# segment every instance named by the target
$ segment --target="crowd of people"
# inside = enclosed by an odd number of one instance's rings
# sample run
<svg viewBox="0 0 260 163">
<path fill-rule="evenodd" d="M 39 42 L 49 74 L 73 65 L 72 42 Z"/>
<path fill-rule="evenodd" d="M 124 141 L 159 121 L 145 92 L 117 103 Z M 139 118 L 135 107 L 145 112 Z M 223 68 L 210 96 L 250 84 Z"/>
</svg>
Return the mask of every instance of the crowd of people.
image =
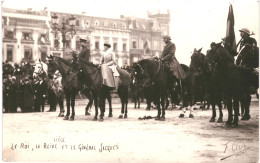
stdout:
<svg viewBox="0 0 260 163">
<path fill-rule="evenodd" d="M 56 96 L 54 92 L 54 88 L 52 80 L 46 77 L 42 76 L 33 77 L 33 66 L 30 65 L 30 63 L 25 62 L 20 65 L 16 64 L 13 66 L 6 61 L 5 63 L 2 63 L 3 71 L 3 83 L 2 87 L 3 91 L 3 113 L 14 113 L 18 111 L 18 108 L 20 108 L 21 112 L 44 112 L 45 105 L 47 101 L 51 106 L 49 111 L 56 111 L 56 102 L 57 104 Z"/>
</svg>

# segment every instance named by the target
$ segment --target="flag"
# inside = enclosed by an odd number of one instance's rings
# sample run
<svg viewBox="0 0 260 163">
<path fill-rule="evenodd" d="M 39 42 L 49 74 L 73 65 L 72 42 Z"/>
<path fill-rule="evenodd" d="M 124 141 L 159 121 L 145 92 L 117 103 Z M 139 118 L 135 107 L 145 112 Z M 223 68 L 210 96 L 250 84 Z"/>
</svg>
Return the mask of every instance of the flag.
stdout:
<svg viewBox="0 0 260 163">
<path fill-rule="evenodd" d="M 227 24 L 226 35 L 224 47 L 232 54 L 236 54 L 237 51 L 236 42 L 234 27 L 235 22 L 234 18 L 233 9 L 232 5 L 230 3 L 229 9 L 227 21 Z"/>
</svg>

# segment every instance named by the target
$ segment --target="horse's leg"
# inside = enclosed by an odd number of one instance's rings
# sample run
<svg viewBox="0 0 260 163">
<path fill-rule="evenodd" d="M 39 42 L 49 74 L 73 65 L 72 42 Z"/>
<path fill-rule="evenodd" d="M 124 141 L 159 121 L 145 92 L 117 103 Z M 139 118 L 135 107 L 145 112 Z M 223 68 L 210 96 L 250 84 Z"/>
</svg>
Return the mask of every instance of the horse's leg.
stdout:
<svg viewBox="0 0 260 163">
<path fill-rule="evenodd" d="M 66 117 L 65 115 L 64 120 L 68 120 L 69 119 L 70 111 L 70 94 L 67 92 L 65 92 L 66 100 L 67 110 Z"/>
<path fill-rule="evenodd" d="M 155 96 L 155 100 L 156 106 L 158 110 L 158 113 L 156 118 L 154 119 L 156 120 L 160 120 L 161 112 L 160 101 L 160 97 L 159 93 L 156 93 Z M 164 100 L 163 98 L 162 100 Z M 156 92 L 157 92 L 157 91 L 156 90 Z M 159 92 L 159 91 L 158 90 L 158 92 Z"/>
<path fill-rule="evenodd" d="M 222 108 L 221 99 L 219 99 L 218 102 L 219 114 L 219 118 L 217 122 L 218 123 L 223 123 L 223 115 Z"/>
<path fill-rule="evenodd" d="M 100 120 L 98 121 L 102 122 L 104 119 L 105 106 L 105 102 L 107 91 L 110 91 L 108 90 L 105 88 L 104 87 L 104 91 L 102 95 L 101 94 L 100 103 L 100 113 L 101 111 L 100 116 Z"/>
<path fill-rule="evenodd" d="M 113 117 L 112 110 L 112 105 L 110 92 L 107 92 L 107 98 L 109 105 L 109 113 L 108 117 Z"/>
<path fill-rule="evenodd" d="M 245 98 L 244 103 L 245 109 L 245 113 L 241 120 L 249 120 L 251 118 L 250 113 L 250 109 L 251 97 L 250 92 L 246 92 L 245 95 L 245 96 L 244 100 Z"/>
<path fill-rule="evenodd" d="M 75 97 L 77 92 L 75 91 L 76 92 L 72 92 L 71 97 L 71 101 L 72 113 L 69 120 L 72 120 L 73 122 L 75 115 L 75 107 L 74 109 L 75 105 Z"/>
<path fill-rule="evenodd" d="M 96 93 L 94 94 L 93 95 L 94 102 L 95 108 L 95 115 L 93 121 L 96 121 L 97 120 L 98 112 L 98 105 L 99 103 L 98 98 Z"/>
<path fill-rule="evenodd" d="M 232 109 L 232 96 L 231 95 L 227 95 L 226 97 L 227 101 L 228 116 L 228 119 L 226 123 L 227 125 L 231 125 L 233 120 Z"/>
<path fill-rule="evenodd" d="M 140 94 L 141 93 L 137 92 L 137 99 L 138 109 L 140 109 L 140 100 L 141 96 L 140 98 Z"/>
<path fill-rule="evenodd" d="M 165 121 L 165 108 L 166 110 L 165 105 L 165 100 L 164 102 L 165 97 L 163 93 L 165 92 L 163 92 L 161 96 L 161 102 L 162 112 L 162 116 L 160 118 L 161 121 Z M 167 99 L 168 99 L 168 98 L 167 97 Z M 159 104 L 159 106 L 160 106 L 160 105 Z"/>
<path fill-rule="evenodd" d="M 65 113 L 64 108 L 64 98 L 63 100 L 64 95 L 63 97 L 62 95 L 58 97 L 58 101 L 60 109 L 60 113 L 59 113 L 58 117 L 64 117 L 64 111 Z"/>
<path fill-rule="evenodd" d="M 234 100 L 233 98 L 234 102 L 233 100 L 234 104 L 234 117 L 233 124 L 234 126 L 238 126 L 238 119 L 239 105 L 239 99 L 236 94 L 235 96 L 234 94 Z"/>
<path fill-rule="evenodd" d="M 125 118 L 129 117 L 127 116 L 128 110 L 127 111 L 128 99 L 128 90 L 125 95 L 124 101 L 125 105 L 125 113 L 124 118 Z"/>
<path fill-rule="evenodd" d="M 89 101 L 85 109 L 85 115 L 90 115 L 89 111 L 88 111 L 92 105 L 93 103 L 93 98 L 91 97 L 90 96 Z"/>
<path fill-rule="evenodd" d="M 215 104 L 216 106 L 215 97 L 211 97 L 210 97 L 210 102 L 212 106 L 212 116 L 209 122 L 215 122 L 216 115 L 216 111 Z M 212 96 L 214 94 L 210 95 Z"/>
</svg>

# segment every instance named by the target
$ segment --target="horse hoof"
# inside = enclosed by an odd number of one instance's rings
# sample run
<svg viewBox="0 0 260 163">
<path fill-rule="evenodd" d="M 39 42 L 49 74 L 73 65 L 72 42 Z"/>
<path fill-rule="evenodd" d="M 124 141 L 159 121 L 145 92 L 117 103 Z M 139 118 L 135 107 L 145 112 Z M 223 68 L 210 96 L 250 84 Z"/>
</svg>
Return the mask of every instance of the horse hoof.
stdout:
<svg viewBox="0 0 260 163">
<path fill-rule="evenodd" d="M 103 122 L 104 120 L 105 119 L 101 118 L 100 117 L 99 122 Z"/>
<path fill-rule="evenodd" d="M 215 122 L 215 118 L 211 118 L 209 122 Z"/>
<path fill-rule="evenodd" d="M 156 117 L 155 120 L 160 120 L 160 117 Z"/>
<path fill-rule="evenodd" d="M 123 115 L 120 115 L 119 117 L 120 119 L 123 118 Z"/>
<path fill-rule="evenodd" d="M 165 117 L 160 117 L 159 121 L 160 120 L 161 121 L 165 121 Z"/>
<path fill-rule="evenodd" d="M 61 117 L 61 113 L 59 113 L 58 117 Z"/>
<path fill-rule="evenodd" d="M 226 125 L 231 126 L 232 124 L 232 122 L 231 121 L 227 121 L 226 124 Z"/>
<path fill-rule="evenodd" d="M 94 117 L 93 121 L 97 121 L 97 117 Z"/>
<path fill-rule="evenodd" d="M 238 122 L 234 121 L 232 124 L 232 127 L 238 127 Z"/>
<path fill-rule="evenodd" d="M 248 120 L 252 117 L 249 115 L 245 115 L 240 119 L 243 120 Z"/>
<path fill-rule="evenodd" d="M 179 118 L 183 118 L 184 116 L 184 114 L 180 114 L 179 117 Z"/>
<path fill-rule="evenodd" d="M 127 115 L 124 115 L 124 118 L 127 118 Z"/>
<path fill-rule="evenodd" d="M 87 115 L 87 116 L 92 114 L 88 113 L 90 112 L 86 112 L 85 115 Z"/>
<path fill-rule="evenodd" d="M 193 114 L 191 114 L 190 113 L 189 118 L 194 118 Z"/>
<path fill-rule="evenodd" d="M 62 114 L 59 116 L 64 117 L 64 113 L 60 113 Z"/>
<path fill-rule="evenodd" d="M 147 108 L 144 110 L 149 111 L 150 111 L 150 108 Z"/>
<path fill-rule="evenodd" d="M 219 118 L 217 122 L 218 123 L 223 123 L 223 119 L 221 118 Z"/>
<path fill-rule="evenodd" d="M 111 113 L 109 113 L 108 117 L 113 117 L 113 114 Z"/>
<path fill-rule="evenodd" d="M 70 121 L 74 121 L 74 117 L 70 117 L 69 120 Z"/>
<path fill-rule="evenodd" d="M 63 120 L 68 120 L 70 118 L 67 116 L 65 116 Z"/>
</svg>

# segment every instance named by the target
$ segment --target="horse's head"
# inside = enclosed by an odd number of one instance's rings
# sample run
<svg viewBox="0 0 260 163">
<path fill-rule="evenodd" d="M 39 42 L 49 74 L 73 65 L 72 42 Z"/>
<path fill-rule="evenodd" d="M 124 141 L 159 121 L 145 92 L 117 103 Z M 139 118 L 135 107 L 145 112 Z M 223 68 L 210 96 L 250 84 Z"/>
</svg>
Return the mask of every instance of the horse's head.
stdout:
<svg viewBox="0 0 260 163">
<path fill-rule="evenodd" d="M 195 48 L 191 57 L 191 60 L 190 67 L 193 72 L 200 73 L 203 69 L 204 64 L 205 60 L 205 55 L 201 53 L 202 48 L 198 50 Z"/>
<path fill-rule="evenodd" d="M 59 70 L 60 72 L 60 68 L 58 63 L 57 58 L 51 55 L 50 57 L 47 57 L 48 63 L 48 70 L 47 68 L 48 75 L 49 77 L 53 77 L 54 73 L 55 75 L 56 70 Z"/>
<path fill-rule="evenodd" d="M 34 68 L 33 77 L 35 78 L 40 75 L 46 75 L 47 77 L 48 73 L 48 67 L 46 63 L 42 62 L 39 60 L 39 61 L 35 63 Z"/>
<path fill-rule="evenodd" d="M 221 45 L 221 41 L 220 43 L 215 44 L 216 48 L 215 53 L 215 62 L 216 62 L 218 66 L 223 68 L 227 66 L 233 66 L 234 64 L 234 59 L 232 55 L 230 54 L 228 50 Z"/>
</svg>

